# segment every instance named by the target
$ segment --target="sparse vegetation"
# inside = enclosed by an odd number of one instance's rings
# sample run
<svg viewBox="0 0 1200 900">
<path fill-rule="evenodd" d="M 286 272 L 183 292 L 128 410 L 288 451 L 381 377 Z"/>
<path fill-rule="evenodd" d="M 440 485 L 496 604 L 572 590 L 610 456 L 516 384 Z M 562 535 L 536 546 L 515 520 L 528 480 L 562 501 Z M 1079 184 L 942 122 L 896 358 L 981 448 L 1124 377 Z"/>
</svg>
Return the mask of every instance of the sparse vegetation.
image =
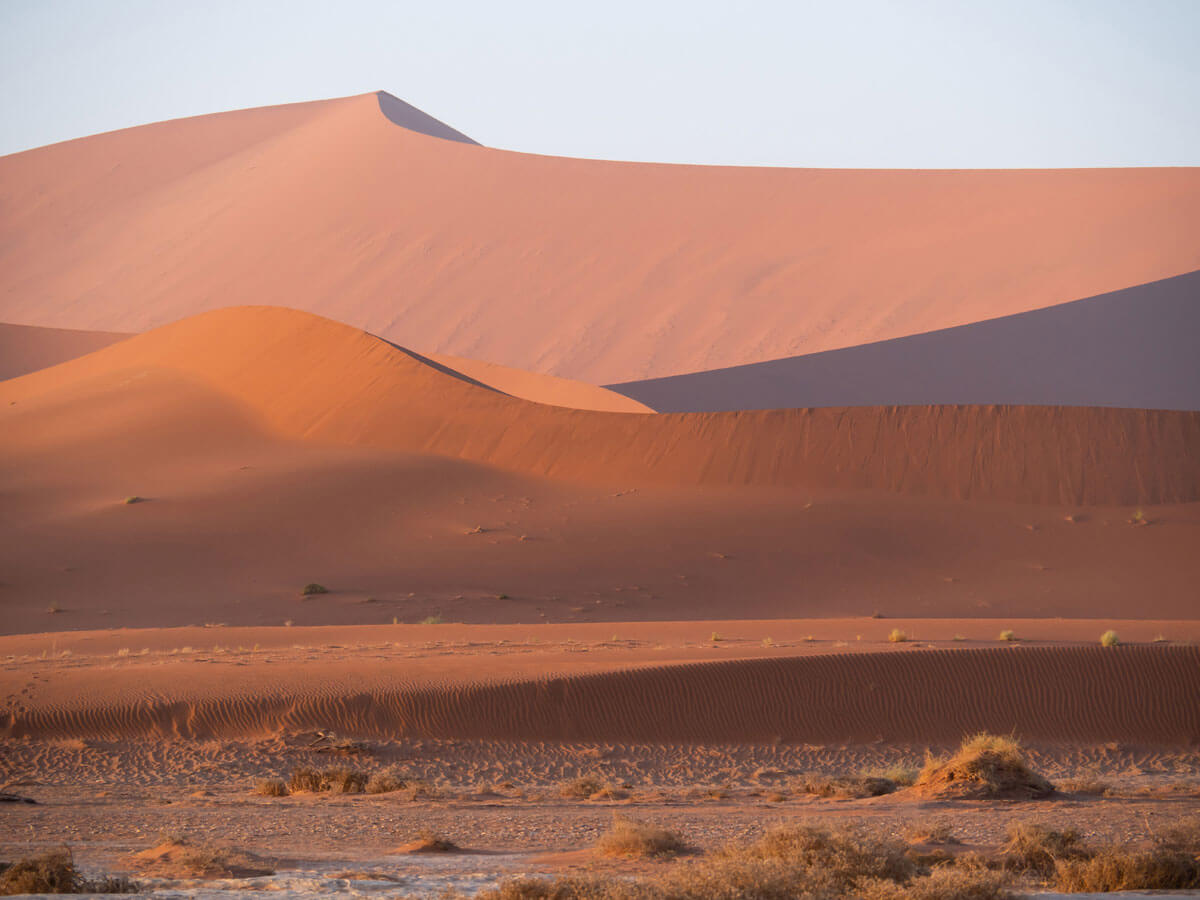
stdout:
<svg viewBox="0 0 1200 900">
<path fill-rule="evenodd" d="M 1004 867 L 1011 871 L 1034 874 L 1045 877 L 1055 873 L 1057 862 L 1083 858 L 1090 855 L 1082 845 L 1079 833 L 1073 829 L 1058 830 L 1038 823 L 1024 822 L 1011 822 L 1007 830 L 1007 840 L 1001 852 L 1001 860 Z"/>
<path fill-rule="evenodd" d="M 1115 630 L 1109 629 L 1104 632 L 1100 638 L 1100 642 L 1103 647 L 1115 647 L 1120 643 L 1118 634 Z"/>
<path fill-rule="evenodd" d="M 1006 642 L 1011 642 L 1016 641 L 1016 637 L 1015 632 L 1011 629 L 1003 629 L 998 636 L 998 640 Z"/>
<path fill-rule="evenodd" d="M 59 894 L 136 893 L 139 889 L 136 883 L 122 877 L 109 877 L 87 878 L 77 870 L 70 852 L 66 850 L 56 850 L 38 856 L 25 858 L 8 865 L 0 864 L 0 895 L 37 894 Z"/>
<path fill-rule="evenodd" d="M 796 787 L 801 792 L 828 798 L 833 797 L 853 799 L 880 796 L 894 792 L 898 787 L 896 782 L 887 778 L 868 775 L 831 777 L 823 776 L 808 777 L 797 782 Z"/>
<path fill-rule="evenodd" d="M 335 768 L 320 770 L 304 767 L 293 770 L 288 783 L 288 789 L 294 793 L 317 793 L 321 792 L 344 793 L 363 793 L 369 780 L 363 772 L 351 769 Z"/>
<path fill-rule="evenodd" d="M 419 624 L 426 625 L 436 625 L 445 623 L 443 617 L 437 614 L 428 616 L 421 620 Z"/>
<path fill-rule="evenodd" d="M 714 630 L 711 634 L 710 639 L 711 642 L 719 642 L 724 640 L 724 637 L 719 633 Z"/>
<path fill-rule="evenodd" d="M 596 846 L 598 851 L 604 855 L 622 857 L 640 857 L 644 858 L 673 856 L 684 851 L 686 847 L 682 839 L 675 833 L 657 826 L 615 814 L 611 827 L 598 840 Z"/>
<path fill-rule="evenodd" d="M 301 596 L 309 596 L 329 593 L 328 589 L 322 585 L 314 582 L 306 584 L 301 591 Z"/>
<path fill-rule="evenodd" d="M 417 838 L 400 848 L 402 852 L 414 854 L 431 854 L 460 852 L 461 848 L 455 843 L 431 830 L 425 829 L 419 832 Z"/>
<path fill-rule="evenodd" d="M 1200 888 L 1200 820 L 1194 820 L 1156 836 L 1150 848 L 1140 850 L 1127 847 L 1104 848 L 1083 858 L 1061 861 L 1055 865 L 1054 889 L 1070 893 L 1130 890 L 1176 890 Z"/>
<path fill-rule="evenodd" d="M 888 640 L 893 643 L 898 643 L 907 642 L 909 639 L 907 633 L 899 628 L 893 628 L 888 636 Z"/>
<path fill-rule="evenodd" d="M 366 793 L 373 794 L 390 793 L 404 789 L 408 786 L 409 781 L 392 770 L 383 770 L 372 774 L 366 783 L 365 788 Z"/>
<path fill-rule="evenodd" d="M 146 498 L 136 495 L 126 496 L 123 502 L 126 505 L 130 505 L 145 502 Z"/>
</svg>

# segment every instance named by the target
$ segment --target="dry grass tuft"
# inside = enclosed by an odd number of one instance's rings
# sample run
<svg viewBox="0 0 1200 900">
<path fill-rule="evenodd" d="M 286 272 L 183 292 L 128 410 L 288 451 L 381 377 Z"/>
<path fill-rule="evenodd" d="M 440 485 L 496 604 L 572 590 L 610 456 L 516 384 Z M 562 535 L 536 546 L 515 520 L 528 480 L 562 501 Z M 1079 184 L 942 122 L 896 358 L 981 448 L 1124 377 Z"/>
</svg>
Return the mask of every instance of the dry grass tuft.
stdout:
<svg viewBox="0 0 1200 900">
<path fill-rule="evenodd" d="M 416 839 L 400 847 L 399 852 L 409 854 L 429 854 L 461 852 L 461 848 L 453 842 L 429 830 L 422 830 Z"/>
<path fill-rule="evenodd" d="M 344 793 L 363 793 L 368 781 L 366 774 L 357 770 L 337 768 L 318 770 L 306 767 L 293 770 L 289 780 L 288 786 L 292 793 L 316 793 L 321 792 Z"/>
<path fill-rule="evenodd" d="M 1054 786 L 1045 778 L 1031 770 L 1025 760 L 1019 742 L 1012 738 L 979 733 L 964 740 L 959 750 L 949 758 L 929 757 L 917 779 L 915 788 L 928 795 L 964 798 L 1042 798 L 1054 793 Z"/>
<path fill-rule="evenodd" d="M 288 796 L 290 792 L 287 784 L 282 779 L 265 779 L 257 781 L 254 791 L 257 795 L 272 797 L 279 797 Z"/>
<path fill-rule="evenodd" d="M 894 628 L 888 635 L 888 641 L 895 643 L 907 642 L 909 638 L 906 632 L 898 628 Z"/>
<path fill-rule="evenodd" d="M 677 855 L 687 849 L 682 839 L 675 833 L 657 826 L 614 814 L 613 822 L 608 831 L 601 835 L 596 844 L 596 848 L 602 855 L 618 857 L 659 858 Z"/>
<path fill-rule="evenodd" d="M 1015 632 L 1011 629 L 1006 629 L 1001 631 L 998 636 L 998 640 L 1006 642 L 1011 642 L 1016 641 L 1016 637 Z"/>
<path fill-rule="evenodd" d="M 1081 842 L 1079 833 L 1073 829 L 1057 830 L 1038 823 L 1024 822 L 1011 822 L 1008 827 L 1006 842 L 1000 853 L 1003 867 L 1011 871 L 1048 876 L 1054 874 L 1058 861 L 1082 859 L 1091 855 Z"/>
<path fill-rule="evenodd" d="M 101 877 L 90 879 L 81 875 L 76 868 L 70 852 L 65 850 L 56 850 L 34 857 L 25 858 L 6 866 L 0 873 L 0 895 L 41 894 L 112 894 L 135 893 L 140 889 L 136 883 L 122 877 Z"/>
<path fill-rule="evenodd" d="M 744 848 L 726 849 L 720 854 L 727 859 L 776 861 L 811 871 L 818 871 L 834 885 L 844 889 L 859 879 L 872 878 L 903 881 L 915 875 L 916 867 L 907 855 L 907 846 L 899 841 L 873 838 L 854 828 L 831 830 L 821 827 L 787 825 L 770 829 L 756 842 Z"/>
<path fill-rule="evenodd" d="M 903 885 L 884 880 L 862 883 L 854 896 L 863 900 L 1009 900 L 1016 896 L 1006 888 L 1004 876 L 979 865 L 954 866 L 944 865 L 935 868 L 927 875 L 920 876 Z"/>
<path fill-rule="evenodd" d="M 365 785 L 365 791 L 370 794 L 377 794 L 390 793 L 404 789 L 409 786 L 409 779 L 403 777 L 394 770 L 384 770 L 373 773 Z"/>
<path fill-rule="evenodd" d="M 1113 647 L 1119 645 L 1120 642 L 1118 634 L 1115 630 L 1109 629 L 1104 632 L 1100 638 L 1100 642 L 1103 647 Z"/>
<path fill-rule="evenodd" d="M 1200 888 L 1200 819 L 1195 819 L 1158 834 L 1150 848 L 1141 850 L 1124 847 L 1106 848 L 1092 854 L 1089 858 L 1061 861 L 1055 866 L 1054 888 L 1067 893 L 1104 892 L 1127 890 L 1180 890 Z"/>
<path fill-rule="evenodd" d="M 595 794 L 603 790 L 607 785 L 594 776 L 582 776 L 571 781 L 563 783 L 559 789 L 560 796 L 566 799 L 574 799 L 585 800 L 590 798 Z"/>
<path fill-rule="evenodd" d="M 301 593 L 302 596 L 308 596 L 328 593 L 328 589 L 318 583 L 308 583 L 302 588 Z"/>
<path fill-rule="evenodd" d="M 797 791 L 827 798 L 835 797 L 839 798 L 858 799 L 885 795 L 895 792 L 898 787 L 896 782 L 888 778 L 866 775 L 839 777 L 813 776 L 799 780 L 795 785 Z"/>
</svg>

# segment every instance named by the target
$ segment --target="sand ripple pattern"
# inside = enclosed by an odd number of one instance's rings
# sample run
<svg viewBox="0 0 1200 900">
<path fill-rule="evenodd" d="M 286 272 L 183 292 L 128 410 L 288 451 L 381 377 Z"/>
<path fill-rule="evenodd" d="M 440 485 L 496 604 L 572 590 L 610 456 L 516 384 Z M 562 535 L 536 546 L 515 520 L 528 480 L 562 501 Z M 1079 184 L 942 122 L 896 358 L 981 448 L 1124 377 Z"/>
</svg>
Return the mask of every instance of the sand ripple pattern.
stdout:
<svg viewBox="0 0 1200 900">
<path fill-rule="evenodd" d="M 1043 742 L 1185 746 L 1200 740 L 1200 647 L 1128 647 L 1113 650 L 1096 647 L 1030 647 L 920 651 L 686 664 L 510 681 L 418 686 L 378 681 L 366 686 L 342 683 L 302 686 L 287 680 L 242 694 L 165 697 L 150 693 L 89 699 L 77 707 L 33 707 L 9 717 L 3 736 L 125 738 L 133 737 L 230 738 L 323 728 L 359 737 L 570 741 L 870 743 L 874 741 L 949 743 L 968 732 L 985 729 Z"/>
</svg>

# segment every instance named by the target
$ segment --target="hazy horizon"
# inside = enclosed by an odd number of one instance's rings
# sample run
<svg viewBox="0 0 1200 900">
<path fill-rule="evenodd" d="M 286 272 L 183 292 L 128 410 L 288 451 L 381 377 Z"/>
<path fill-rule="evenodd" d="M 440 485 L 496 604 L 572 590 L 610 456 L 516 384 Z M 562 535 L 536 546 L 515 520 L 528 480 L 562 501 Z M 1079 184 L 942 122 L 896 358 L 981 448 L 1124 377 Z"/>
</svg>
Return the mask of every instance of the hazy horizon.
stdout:
<svg viewBox="0 0 1200 900">
<path fill-rule="evenodd" d="M 199 8 L 134 0 L 98 5 L 71 0 L 14 1 L 0 8 L 0 81 L 4 86 L 0 154 L 159 120 L 385 90 L 489 146 L 548 155 L 699 164 L 907 168 L 1029 168 L 1200 165 L 1200 56 L 1191 51 L 1200 32 L 1200 5 L 1182 0 L 1010 3 L 998 8 L 922 0 L 899 9 L 881 0 L 839 4 L 762 4 L 734 15 L 715 4 L 611 4 L 593 14 L 530 3 L 500 9 L 470 2 L 415 8 L 368 0 L 328 7 L 314 2 L 242 4 L 221 0 Z"/>
</svg>

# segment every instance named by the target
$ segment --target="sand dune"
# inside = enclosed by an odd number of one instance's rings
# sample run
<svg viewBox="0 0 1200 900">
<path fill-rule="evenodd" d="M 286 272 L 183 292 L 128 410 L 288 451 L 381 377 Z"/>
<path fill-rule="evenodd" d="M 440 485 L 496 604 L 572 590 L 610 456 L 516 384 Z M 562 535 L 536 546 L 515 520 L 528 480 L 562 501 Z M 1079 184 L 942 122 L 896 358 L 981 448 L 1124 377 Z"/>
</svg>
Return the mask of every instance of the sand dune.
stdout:
<svg viewBox="0 0 1200 900">
<path fill-rule="evenodd" d="M 0 323 L 0 381 L 16 377 L 84 355 L 128 337 L 124 334 L 35 327 Z"/>
<path fill-rule="evenodd" d="M 125 395 L 131 378 L 158 392 L 149 409 L 165 404 L 181 378 L 206 387 L 262 427 L 286 438 L 452 457 L 542 477 L 618 485 L 758 485 L 809 489 L 874 490 L 921 496 L 1042 503 L 1115 505 L 1190 501 L 1200 498 L 1200 468 L 1194 464 L 1200 440 L 1200 413 L 1045 407 L 890 407 L 646 416 L 561 409 L 513 398 L 454 377 L 357 329 L 292 310 L 261 307 L 210 312 L 133 338 L 94 354 L 0 384 L 0 400 L 13 426 L 28 404 L 34 417 L 24 428 L 9 426 L 8 446 L 38 445 L 38 427 L 58 432 L 88 418 L 87 410 L 66 411 L 71 405 L 95 406 L 96 394 Z"/>
<path fill-rule="evenodd" d="M 935 404 L 989 404 L 1095 406 L 1190 410 L 1200 409 L 1200 371 L 1194 337 L 1200 333 L 1200 271 L 1054 307 L 889 341 L 749 365 L 609 386 L 664 413 L 808 406 Z"/>
<path fill-rule="evenodd" d="M 643 667 L 508 680 L 483 680 L 460 665 L 460 681 L 425 682 L 411 661 L 396 675 L 366 672 L 357 661 L 340 667 L 317 663 L 245 667 L 183 662 L 155 670 L 154 689 L 147 688 L 143 666 L 66 671 L 39 690 L 39 699 L 3 722 L 4 737 L 123 739 L 157 737 L 196 739 L 253 737 L 326 728 L 353 737 L 581 741 L 870 743 L 875 741 L 948 743 L 980 729 L 1038 740 L 1171 746 L 1192 745 L 1200 731 L 1200 650 L 1181 647 L 1070 648 L 1066 647 L 945 650 L 751 660 Z"/>
<path fill-rule="evenodd" d="M 487 149 L 386 95 L 372 95 L 179 120 L 68 142 L 0 158 L 0 321 L 137 333 L 219 305 L 273 303 L 323 313 L 424 353 L 450 354 L 602 385 L 771 360 L 891 339 L 1047 307 L 1200 269 L 1200 170 L 1194 168 L 1033 171 L 873 171 L 732 168 L 638 164 L 545 157 Z"/>
</svg>

